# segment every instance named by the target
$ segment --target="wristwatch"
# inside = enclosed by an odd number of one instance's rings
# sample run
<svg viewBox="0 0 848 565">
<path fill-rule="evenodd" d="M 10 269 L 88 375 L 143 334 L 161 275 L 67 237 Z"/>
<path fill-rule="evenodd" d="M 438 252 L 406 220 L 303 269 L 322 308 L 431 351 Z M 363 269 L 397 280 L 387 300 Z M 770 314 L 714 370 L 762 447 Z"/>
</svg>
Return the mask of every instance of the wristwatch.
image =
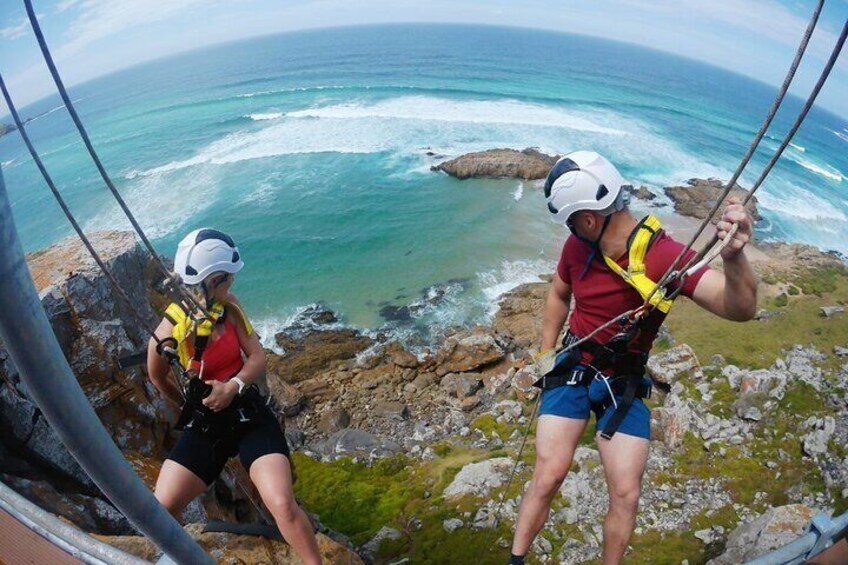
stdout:
<svg viewBox="0 0 848 565">
<path fill-rule="evenodd" d="M 246 386 L 246 384 L 241 378 L 237 377 L 233 377 L 229 380 L 236 382 L 238 385 L 238 395 L 241 395 L 243 391 Z"/>
</svg>

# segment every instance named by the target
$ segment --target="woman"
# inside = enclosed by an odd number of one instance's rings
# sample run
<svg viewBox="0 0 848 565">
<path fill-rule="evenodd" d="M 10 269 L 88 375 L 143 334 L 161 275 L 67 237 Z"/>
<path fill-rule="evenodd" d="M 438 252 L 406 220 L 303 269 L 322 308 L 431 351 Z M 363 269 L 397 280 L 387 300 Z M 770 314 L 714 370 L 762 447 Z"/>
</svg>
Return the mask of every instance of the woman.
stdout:
<svg viewBox="0 0 848 565">
<path fill-rule="evenodd" d="M 155 333 L 158 339 L 174 345 L 183 366 L 194 376 L 192 386 L 203 389 L 202 404 L 193 409 L 186 403 L 178 428 L 184 430 L 176 445 L 164 462 L 156 484 L 155 496 L 175 517 L 196 497 L 206 491 L 219 475 L 229 458 L 237 454 L 284 537 L 306 564 L 321 564 L 321 557 L 311 523 L 294 498 L 288 447 L 278 422 L 253 385 L 265 370 L 265 355 L 258 338 L 230 290 L 236 273 L 244 266 L 230 236 L 216 230 L 202 229 L 192 232 L 179 243 L 174 269 L 210 317 L 194 312 L 184 305 L 171 304 Z M 183 404 L 182 393 L 170 377 L 168 362 L 151 338 L 148 351 L 148 367 L 151 381 L 166 398 L 178 406 Z"/>
</svg>

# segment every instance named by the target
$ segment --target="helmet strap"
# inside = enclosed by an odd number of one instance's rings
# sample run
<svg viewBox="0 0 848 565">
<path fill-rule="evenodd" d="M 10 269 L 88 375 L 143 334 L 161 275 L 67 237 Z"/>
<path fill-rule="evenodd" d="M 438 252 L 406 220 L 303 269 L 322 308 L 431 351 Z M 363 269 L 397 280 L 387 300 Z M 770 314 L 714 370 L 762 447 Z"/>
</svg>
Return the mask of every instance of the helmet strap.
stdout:
<svg viewBox="0 0 848 565">
<path fill-rule="evenodd" d="M 600 255 L 600 242 L 612 218 L 612 214 L 608 214 L 605 218 L 600 232 L 597 238 L 593 241 L 576 234 L 576 230 L 572 230 L 576 237 L 590 246 L 591 250 L 583 269 L 578 277 L 581 279 L 585 276 L 593 260 Z"/>
</svg>

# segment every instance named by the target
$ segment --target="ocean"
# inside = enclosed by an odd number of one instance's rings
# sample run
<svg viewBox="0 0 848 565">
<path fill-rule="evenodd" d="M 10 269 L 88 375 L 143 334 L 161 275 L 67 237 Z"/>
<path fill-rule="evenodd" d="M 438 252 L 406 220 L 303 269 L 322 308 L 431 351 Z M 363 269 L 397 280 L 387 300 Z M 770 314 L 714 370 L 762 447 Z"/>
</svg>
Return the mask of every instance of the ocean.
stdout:
<svg viewBox="0 0 848 565">
<path fill-rule="evenodd" d="M 640 47 L 588 37 L 512 28 L 440 25 L 395 25 L 343 28 L 283 34 L 216 46 L 141 65 L 69 89 L 103 162 L 159 251 L 172 255 L 182 235 L 197 227 L 215 227 L 233 235 L 247 264 L 234 286 L 267 341 L 309 304 L 320 303 L 340 313 L 343 323 L 424 343 L 446 326 L 488 321 L 502 292 L 553 270 L 566 231 L 550 222 L 538 183 L 512 180 L 457 180 L 429 169 L 440 161 L 472 150 L 536 147 L 551 154 L 591 148 L 609 157 L 630 181 L 657 189 L 695 177 L 730 177 L 775 96 L 775 88 L 711 66 Z M 763 219 L 757 237 L 803 242 L 848 254 L 848 122 L 816 107 L 758 195 Z M 20 110 L 35 145 L 86 230 L 130 229 L 89 160 L 57 95 Z M 72 233 L 16 133 L 0 138 L 2 168 L 21 238 L 28 251 L 40 249 Z M 801 99 L 790 97 L 741 183 L 749 187 L 800 109 Z M 791 91 L 805 97 L 806 88 Z"/>
</svg>

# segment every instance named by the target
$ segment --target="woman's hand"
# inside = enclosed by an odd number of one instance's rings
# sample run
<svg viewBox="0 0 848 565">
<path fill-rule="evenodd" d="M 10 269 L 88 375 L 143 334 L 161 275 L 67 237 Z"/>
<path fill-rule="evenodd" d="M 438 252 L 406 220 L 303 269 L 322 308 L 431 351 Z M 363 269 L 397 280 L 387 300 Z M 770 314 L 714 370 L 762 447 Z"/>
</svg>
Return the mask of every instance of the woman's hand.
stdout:
<svg viewBox="0 0 848 565">
<path fill-rule="evenodd" d="M 218 412 L 226 408 L 232 401 L 238 393 L 239 388 L 237 383 L 233 381 L 229 381 L 225 383 L 215 380 L 210 380 L 204 382 L 212 388 L 211 393 L 202 401 L 203 405 L 215 412 Z"/>
</svg>

